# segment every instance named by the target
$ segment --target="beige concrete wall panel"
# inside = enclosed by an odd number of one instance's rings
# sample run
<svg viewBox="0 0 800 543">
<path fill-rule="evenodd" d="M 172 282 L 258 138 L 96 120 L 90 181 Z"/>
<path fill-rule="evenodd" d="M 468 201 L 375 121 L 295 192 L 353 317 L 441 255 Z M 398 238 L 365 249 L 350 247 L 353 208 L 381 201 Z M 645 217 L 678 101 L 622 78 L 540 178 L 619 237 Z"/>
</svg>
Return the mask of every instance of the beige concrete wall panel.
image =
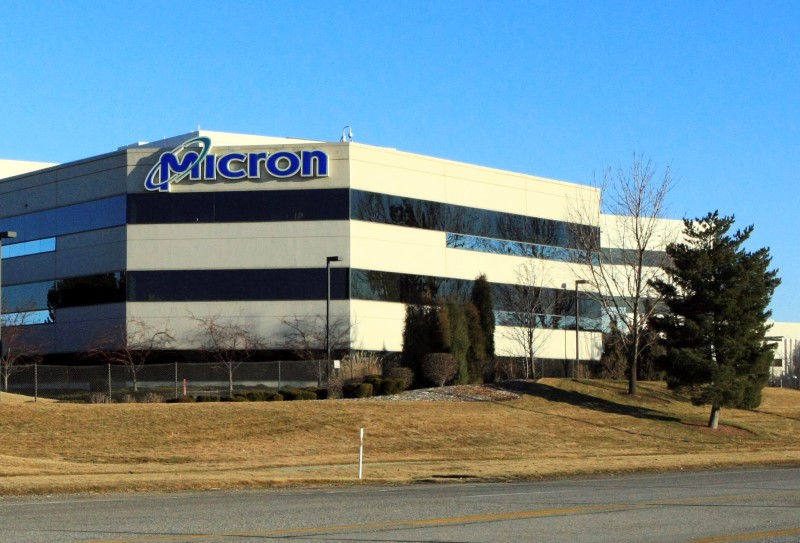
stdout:
<svg viewBox="0 0 800 543">
<path fill-rule="evenodd" d="M 356 333 L 356 348 L 373 351 L 393 351 L 397 352 L 402 350 L 402 333 L 405 316 L 405 304 L 357 300 L 353 300 L 351 304 L 352 320 Z"/>
<path fill-rule="evenodd" d="M 445 179 L 442 175 L 425 172 L 413 171 L 407 168 L 401 169 L 381 164 L 374 164 L 357 161 L 351 161 L 351 188 L 406 197 L 442 202 L 446 201 Z"/>
<path fill-rule="evenodd" d="M 595 209 L 599 206 L 599 193 L 596 189 L 571 183 L 419 155 L 400 152 L 392 149 L 355 145 L 351 152 L 351 183 L 353 188 L 479 208 L 516 213 L 559 220 L 567 220 L 566 203 L 569 198 L 587 199 Z"/>
<path fill-rule="evenodd" d="M 632 232 L 635 226 L 632 218 L 618 215 L 605 215 L 600 215 L 601 239 L 601 246 L 607 248 L 624 248 L 628 249 L 636 247 L 636 241 Z M 683 241 L 683 233 L 684 225 L 682 220 L 674 219 L 658 219 L 654 227 L 653 235 L 647 250 L 664 250 L 668 243 Z"/>
<path fill-rule="evenodd" d="M 352 252 L 350 263 L 351 267 L 364 269 L 434 275 L 442 275 L 446 272 L 445 259 L 445 233 L 427 230 L 357 221 L 351 221 Z"/>
<path fill-rule="evenodd" d="M 8 190 L 0 191 L 0 198 L 2 202 L 0 209 L 0 217 L 8 217 L 30 213 L 48 209 L 58 206 L 57 197 L 57 191 L 53 189 L 55 181 L 53 180 L 47 183 L 36 183 L 26 187 L 21 183 L 14 183 L 16 188 L 7 187 L 2 187 Z M 0 183 L 1 188 L 5 183 Z"/>
<path fill-rule="evenodd" d="M 58 168 L 57 198 L 59 207 L 103 198 L 126 193 L 126 172 L 127 166 L 125 153 L 118 152 L 72 163 Z"/>
<path fill-rule="evenodd" d="M 324 255 L 336 255 L 341 257 L 346 266 L 349 261 L 349 221 L 310 221 L 285 223 L 243 223 L 170 225 L 169 229 L 156 225 L 141 225 L 129 226 L 128 257 L 128 268 L 138 270 L 173 269 L 224 269 L 249 268 L 321 267 L 325 265 Z"/>
<path fill-rule="evenodd" d="M 575 331 L 551 330 L 544 329 L 535 331 L 535 354 L 537 358 L 563 359 L 574 360 L 576 347 L 575 338 Z M 521 357 L 525 356 L 524 346 L 514 340 L 515 334 L 509 327 L 497 326 L 495 333 L 495 351 L 497 355 L 502 356 Z M 601 333 L 581 331 L 579 335 L 580 360 L 599 360 L 602 353 L 602 337 Z"/>
<path fill-rule="evenodd" d="M 125 226 L 86 232 L 60 237 L 58 241 L 56 269 L 58 277 L 70 277 L 120 271 L 126 269 L 126 253 Z"/>
<path fill-rule="evenodd" d="M 36 282 L 55 279 L 56 261 L 55 252 L 51 252 L 23 257 L 2 260 L 2 280 L 4 285 L 9 285 Z"/>
<path fill-rule="evenodd" d="M 538 286 L 544 286 L 552 288 L 560 288 L 562 283 L 572 284 L 575 276 L 572 264 L 561 262 L 479 252 L 460 249 L 447 249 L 446 256 L 446 276 L 464 279 L 473 279 L 481 274 L 485 274 L 490 282 L 514 284 L 518 283 L 520 275 L 527 278 L 527 274 L 517 273 L 526 266 L 532 266 L 533 274 Z"/>
</svg>

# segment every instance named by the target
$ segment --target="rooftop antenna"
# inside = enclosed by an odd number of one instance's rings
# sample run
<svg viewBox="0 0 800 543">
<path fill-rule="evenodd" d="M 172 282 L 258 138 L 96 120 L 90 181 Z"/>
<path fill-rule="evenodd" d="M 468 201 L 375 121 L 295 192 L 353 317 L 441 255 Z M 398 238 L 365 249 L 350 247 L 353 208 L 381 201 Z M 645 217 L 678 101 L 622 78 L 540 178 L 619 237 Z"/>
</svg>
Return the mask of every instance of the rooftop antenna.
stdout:
<svg viewBox="0 0 800 543">
<path fill-rule="evenodd" d="M 340 142 L 352 142 L 353 140 L 353 133 L 350 125 L 347 125 L 343 128 L 342 132 L 342 136 L 340 140 Z"/>
</svg>

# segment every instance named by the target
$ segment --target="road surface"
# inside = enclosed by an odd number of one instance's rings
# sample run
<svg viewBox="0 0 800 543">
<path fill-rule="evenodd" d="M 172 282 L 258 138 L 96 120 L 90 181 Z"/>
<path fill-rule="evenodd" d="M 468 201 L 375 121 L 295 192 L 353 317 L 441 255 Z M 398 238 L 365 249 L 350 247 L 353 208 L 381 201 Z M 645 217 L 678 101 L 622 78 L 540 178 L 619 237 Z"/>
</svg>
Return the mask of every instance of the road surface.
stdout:
<svg viewBox="0 0 800 543">
<path fill-rule="evenodd" d="M 601 542 L 616 543 L 671 542 L 720 543 L 746 541 L 759 542 L 800 542 L 800 467 L 689 472 L 597 478 L 580 478 L 534 483 L 486 484 L 456 482 L 395 487 L 356 487 L 321 489 L 88 496 L 61 496 L 0 499 L 0 541 L 11 543 L 73 542 L 114 543 L 176 542 L 215 543 L 274 541 L 311 542 L 331 541 L 440 542 Z"/>
</svg>

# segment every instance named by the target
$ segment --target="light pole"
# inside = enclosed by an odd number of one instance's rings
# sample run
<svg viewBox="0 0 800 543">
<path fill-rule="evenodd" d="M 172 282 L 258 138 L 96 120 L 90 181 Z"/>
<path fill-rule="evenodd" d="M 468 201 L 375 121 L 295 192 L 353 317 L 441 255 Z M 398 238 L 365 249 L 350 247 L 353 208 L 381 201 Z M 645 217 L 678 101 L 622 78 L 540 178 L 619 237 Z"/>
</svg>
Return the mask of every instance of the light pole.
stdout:
<svg viewBox="0 0 800 543">
<path fill-rule="evenodd" d="M 576 351 L 575 364 L 573 368 L 573 379 L 577 378 L 577 370 L 579 363 L 579 333 L 580 329 L 579 320 L 580 316 L 579 303 L 579 285 L 587 283 L 589 281 L 582 279 L 577 279 L 575 282 L 575 304 L 576 326 Z"/>
<path fill-rule="evenodd" d="M 331 357 L 330 334 L 330 328 L 329 324 L 330 316 L 330 309 L 331 291 L 330 266 L 332 262 L 340 262 L 341 258 L 338 256 L 328 256 L 326 259 L 327 287 L 326 306 L 326 331 L 325 340 L 327 369 L 329 378 L 331 374 Z"/>
<path fill-rule="evenodd" d="M 16 238 L 18 234 L 14 231 L 2 231 L 0 234 L 0 269 L 1 271 L 2 251 L 2 240 L 7 239 Z M 1 273 L 0 275 L 0 357 L 2 357 L 4 351 L 3 350 L 2 336 L 1 332 L 2 326 L 2 284 Z"/>
<path fill-rule="evenodd" d="M 567 341 L 567 311 L 568 307 L 567 302 L 567 283 L 562 283 L 561 287 L 562 289 L 562 301 L 561 303 L 562 309 L 561 309 L 564 313 L 561 321 L 564 334 L 564 345 L 563 368 L 565 372 L 565 377 L 568 370 Z"/>
</svg>

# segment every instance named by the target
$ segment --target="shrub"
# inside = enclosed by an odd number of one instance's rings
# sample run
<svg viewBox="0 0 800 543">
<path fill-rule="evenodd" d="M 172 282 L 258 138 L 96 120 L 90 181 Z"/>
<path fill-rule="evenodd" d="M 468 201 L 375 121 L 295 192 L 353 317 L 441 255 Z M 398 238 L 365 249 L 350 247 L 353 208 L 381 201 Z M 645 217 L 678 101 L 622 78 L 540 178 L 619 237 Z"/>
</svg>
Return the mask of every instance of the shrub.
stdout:
<svg viewBox="0 0 800 543">
<path fill-rule="evenodd" d="M 165 403 L 194 403 L 195 401 L 194 397 L 190 396 L 181 396 L 183 397 L 176 398 L 172 398 L 166 399 Z"/>
<path fill-rule="evenodd" d="M 265 401 L 267 392 L 265 391 L 255 391 L 244 394 L 248 401 Z"/>
<path fill-rule="evenodd" d="M 141 403 L 164 403 L 166 398 L 160 394 L 151 392 L 147 392 L 141 399 Z"/>
<path fill-rule="evenodd" d="M 402 384 L 402 390 L 408 389 L 412 384 L 414 380 L 414 374 L 412 369 L 410 368 L 399 366 L 393 366 L 387 370 L 386 377 L 400 380 Z"/>
<path fill-rule="evenodd" d="M 341 374 L 352 379 L 358 379 L 364 376 L 380 372 L 383 364 L 383 357 L 379 354 L 368 352 L 355 352 L 342 360 Z"/>
<path fill-rule="evenodd" d="M 218 402 L 220 401 L 220 397 L 216 395 L 198 395 L 195 399 L 196 402 Z"/>
<path fill-rule="evenodd" d="M 424 375 L 427 379 L 441 387 L 447 382 L 453 379 L 459 371 L 459 364 L 451 353 L 429 353 L 423 359 L 422 367 Z"/>
<path fill-rule="evenodd" d="M 404 383 L 402 379 L 396 378 L 390 378 L 382 380 L 379 386 L 379 395 L 392 395 L 400 393 L 404 390 Z"/>
<path fill-rule="evenodd" d="M 344 385 L 343 390 L 345 398 L 362 398 L 371 397 L 373 392 L 373 386 L 369 383 L 349 383 Z"/>
<path fill-rule="evenodd" d="M 382 376 L 372 374 L 374 375 L 368 375 L 364 377 L 363 378 L 362 382 L 372 384 L 373 386 L 378 385 L 382 382 L 384 378 Z"/>
<path fill-rule="evenodd" d="M 284 400 L 284 396 L 279 392 L 267 392 L 265 395 L 265 401 L 282 401 Z"/>
<path fill-rule="evenodd" d="M 316 400 L 317 396 L 315 392 L 308 390 L 288 389 L 283 391 L 283 396 L 284 400 L 292 401 L 297 400 Z"/>
<path fill-rule="evenodd" d="M 373 396 L 373 385 L 370 383 L 362 383 L 358 385 L 357 392 L 357 398 L 367 398 Z"/>
</svg>

